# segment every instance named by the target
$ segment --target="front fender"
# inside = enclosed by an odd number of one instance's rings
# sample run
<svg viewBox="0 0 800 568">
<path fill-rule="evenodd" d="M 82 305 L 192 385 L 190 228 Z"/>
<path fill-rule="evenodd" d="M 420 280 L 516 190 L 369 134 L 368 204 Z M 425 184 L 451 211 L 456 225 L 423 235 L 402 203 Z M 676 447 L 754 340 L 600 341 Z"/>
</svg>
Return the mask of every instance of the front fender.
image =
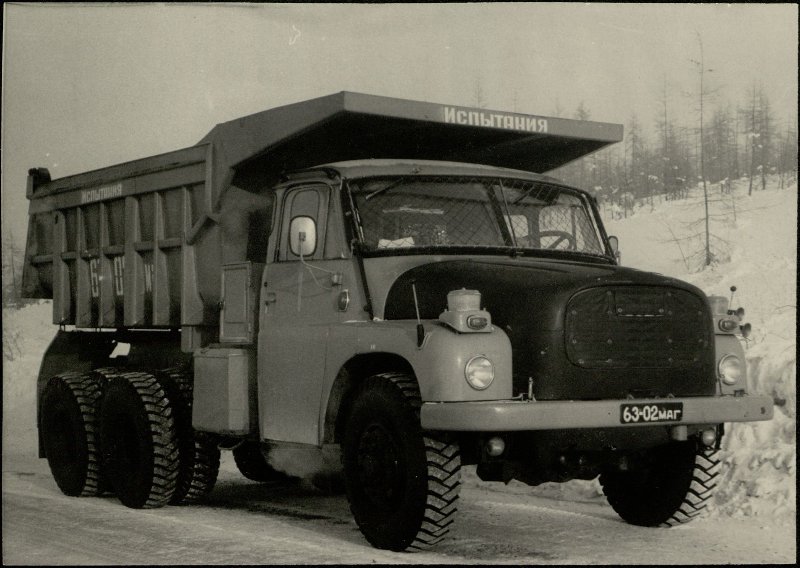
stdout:
<svg viewBox="0 0 800 568">
<path fill-rule="evenodd" d="M 330 366 L 331 370 L 341 368 L 348 360 L 357 355 L 373 353 L 391 353 L 404 358 L 412 367 L 418 382 L 423 402 L 473 401 L 510 399 L 512 395 L 512 353 L 509 338 L 501 328 L 495 326 L 490 333 L 458 333 L 435 320 L 424 321 L 425 337 L 421 348 L 417 344 L 416 321 L 403 320 L 383 321 L 351 322 L 332 330 L 331 345 L 348 345 L 345 337 L 350 337 L 349 350 L 329 349 L 328 353 L 340 361 Z M 483 355 L 493 362 L 495 377 L 490 387 L 480 391 L 473 388 L 467 383 L 464 372 L 467 362 L 476 355 Z"/>
</svg>

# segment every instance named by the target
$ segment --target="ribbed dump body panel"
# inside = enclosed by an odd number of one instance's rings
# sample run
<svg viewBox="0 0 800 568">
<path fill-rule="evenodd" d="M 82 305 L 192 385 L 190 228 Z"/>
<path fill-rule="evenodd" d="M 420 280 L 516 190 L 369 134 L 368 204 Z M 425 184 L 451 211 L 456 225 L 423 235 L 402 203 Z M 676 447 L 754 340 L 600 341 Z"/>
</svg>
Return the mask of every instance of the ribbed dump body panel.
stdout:
<svg viewBox="0 0 800 568">
<path fill-rule="evenodd" d="M 594 288 L 576 294 L 569 302 L 566 315 L 565 336 L 567 356 L 572 363 L 584 368 L 605 369 L 655 368 L 688 368 L 700 365 L 712 347 L 708 323 L 709 317 L 701 299 L 688 291 L 666 287 L 644 286 L 611 286 Z"/>
</svg>

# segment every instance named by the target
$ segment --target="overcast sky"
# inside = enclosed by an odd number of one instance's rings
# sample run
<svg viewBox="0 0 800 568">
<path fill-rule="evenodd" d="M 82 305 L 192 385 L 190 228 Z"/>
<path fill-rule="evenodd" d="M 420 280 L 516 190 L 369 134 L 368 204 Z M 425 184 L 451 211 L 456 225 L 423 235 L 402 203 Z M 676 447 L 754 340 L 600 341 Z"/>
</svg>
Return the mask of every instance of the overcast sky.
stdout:
<svg viewBox="0 0 800 568">
<path fill-rule="evenodd" d="M 697 71 L 690 59 L 699 59 L 697 32 L 702 36 L 709 82 L 719 89 L 716 96 L 736 104 L 756 80 L 765 87 L 781 124 L 796 118 L 798 14 L 795 4 L 570 4 L 306 5 L 147 5 L 4 4 L 3 52 L 2 181 L 3 239 L 12 231 L 18 243 L 24 242 L 27 204 L 24 198 L 26 170 L 35 166 L 49 167 L 53 178 L 193 145 L 217 123 L 272 107 L 345 90 L 467 106 L 475 105 L 478 87 L 487 108 L 548 115 L 558 108 L 568 117 L 582 101 L 595 120 L 626 123 L 634 112 L 649 127 L 666 77 L 675 112 L 685 121 L 691 119 L 690 105 L 680 91 L 697 91 Z"/>
</svg>

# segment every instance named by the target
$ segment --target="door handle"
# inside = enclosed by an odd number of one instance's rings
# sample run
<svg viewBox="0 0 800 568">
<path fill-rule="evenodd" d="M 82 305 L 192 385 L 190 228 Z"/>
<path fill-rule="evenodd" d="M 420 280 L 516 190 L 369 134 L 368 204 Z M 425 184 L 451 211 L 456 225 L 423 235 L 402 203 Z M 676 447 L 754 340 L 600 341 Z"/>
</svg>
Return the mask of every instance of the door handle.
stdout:
<svg viewBox="0 0 800 568">
<path fill-rule="evenodd" d="M 276 303 L 277 299 L 276 294 L 273 292 L 266 292 L 264 297 L 264 301 L 266 305 Z"/>
</svg>

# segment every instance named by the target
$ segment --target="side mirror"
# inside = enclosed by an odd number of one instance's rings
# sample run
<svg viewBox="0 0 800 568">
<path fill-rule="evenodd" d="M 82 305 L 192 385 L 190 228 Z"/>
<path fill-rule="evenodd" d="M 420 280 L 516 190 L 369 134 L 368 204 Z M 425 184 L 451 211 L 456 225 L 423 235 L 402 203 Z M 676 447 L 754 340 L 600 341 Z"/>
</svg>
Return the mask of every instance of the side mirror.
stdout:
<svg viewBox="0 0 800 568">
<path fill-rule="evenodd" d="M 612 251 L 618 262 L 622 261 L 621 260 L 621 253 L 619 249 L 619 242 L 618 237 L 614 236 L 608 236 L 608 243 Z"/>
<path fill-rule="evenodd" d="M 289 230 L 289 237 L 290 251 L 293 255 L 301 257 L 307 257 L 313 255 L 316 249 L 316 243 L 317 239 L 316 232 L 316 225 L 313 218 L 306 216 L 299 216 L 292 219 Z"/>
</svg>

